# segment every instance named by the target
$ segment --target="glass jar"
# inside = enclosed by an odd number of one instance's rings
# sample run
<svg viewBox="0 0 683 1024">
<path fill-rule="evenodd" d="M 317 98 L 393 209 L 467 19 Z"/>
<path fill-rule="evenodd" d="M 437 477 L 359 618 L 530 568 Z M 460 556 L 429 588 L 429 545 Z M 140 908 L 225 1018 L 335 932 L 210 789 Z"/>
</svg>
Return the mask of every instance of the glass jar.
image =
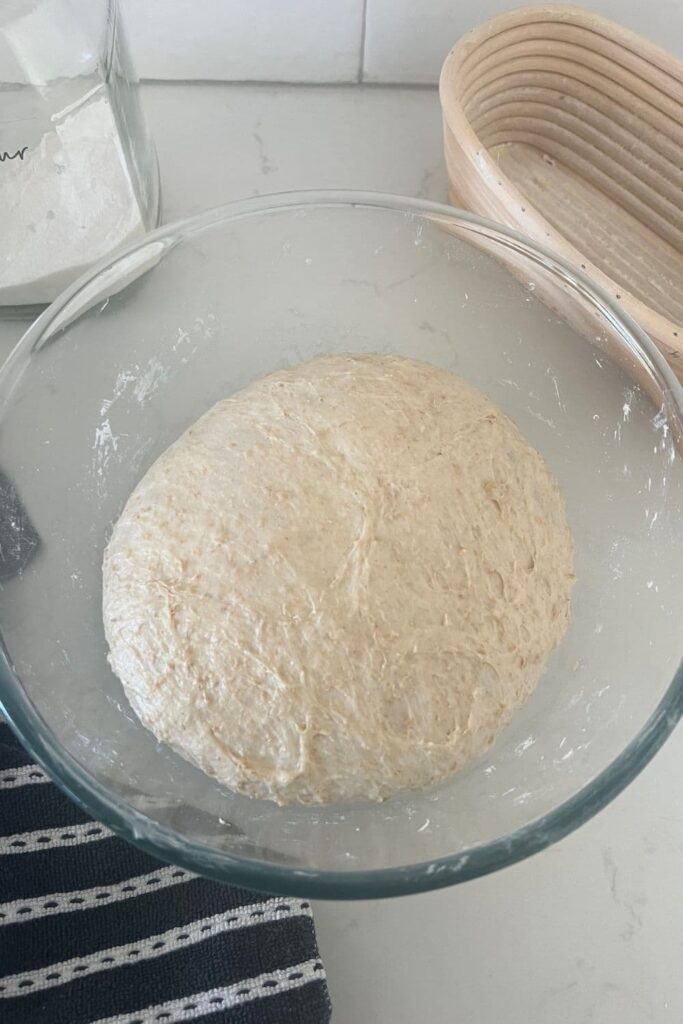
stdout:
<svg viewBox="0 0 683 1024">
<path fill-rule="evenodd" d="M 157 223 L 159 214 L 159 178 L 155 152 L 139 103 L 138 88 L 122 28 L 118 0 L 4 0 L 0 5 L 0 315 L 28 315 L 31 307 L 45 305 L 101 256 L 146 232 Z"/>
</svg>

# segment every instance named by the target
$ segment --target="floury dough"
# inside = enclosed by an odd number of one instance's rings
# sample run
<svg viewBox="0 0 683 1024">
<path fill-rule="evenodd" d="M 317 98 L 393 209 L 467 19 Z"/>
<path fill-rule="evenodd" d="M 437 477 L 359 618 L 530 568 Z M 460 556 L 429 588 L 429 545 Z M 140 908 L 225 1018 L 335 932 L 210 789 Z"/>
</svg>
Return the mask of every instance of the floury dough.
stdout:
<svg viewBox="0 0 683 1024">
<path fill-rule="evenodd" d="M 236 791 L 282 803 L 374 800 L 437 782 L 482 754 L 534 687 L 549 655 L 567 630 L 573 574 L 573 546 L 560 491 L 543 460 L 514 426 L 485 396 L 449 371 L 410 359 L 384 356 L 328 356 L 266 377 L 213 407 L 158 459 L 132 494 L 114 530 L 104 558 L 104 619 L 111 660 L 136 713 L 157 738 Z"/>
</svg>

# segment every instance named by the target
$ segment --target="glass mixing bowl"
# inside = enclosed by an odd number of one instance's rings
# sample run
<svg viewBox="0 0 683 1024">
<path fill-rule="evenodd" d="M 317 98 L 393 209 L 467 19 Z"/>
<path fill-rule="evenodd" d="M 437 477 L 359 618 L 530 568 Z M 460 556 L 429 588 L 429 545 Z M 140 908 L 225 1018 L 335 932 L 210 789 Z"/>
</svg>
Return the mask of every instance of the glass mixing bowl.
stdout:
<svg viewBox="0 0 683 1024">
<path fill-rule="evenodd" d="M 674 728 L 682 709 L 680 586 L 683 578 L 681 390 L 656 348 L 614 303 L 577 270 L 513 232 L 446 206 L 368 193 L 304 193 L 242 201 L 156 233 L 90 272 L 50 307 L 21 340 L 0 374 L 0 466 L 14 487 L 41 541 L 25 522 L 12 539 L 24 568 L 4 580 L 0 594 L 0 626 L 4 647 L 0 696 L 7 715 L 40 764 L 91 814 L 145 850 L 207 876 L 278 893 L 350 898 L 400 894 L 457 883 L 500 868 L 547 846 L 582 823 L 626 786 Z M 107 663 L 101 616 L 101 564 L 104 545 L 125 500 L 155 458 L 214 402 L 271 370 L 334 351 L 398 353 L 427 360 L 460 373 L 496 401 L 544 456 L 562 486 L 577 548 L 572 625 L 534 693 L 486 757 L 433 790 L 408 793 L 378 805 L 283 807 L 234 795 L 155 741 L 136 719 Z"/>
</svg>

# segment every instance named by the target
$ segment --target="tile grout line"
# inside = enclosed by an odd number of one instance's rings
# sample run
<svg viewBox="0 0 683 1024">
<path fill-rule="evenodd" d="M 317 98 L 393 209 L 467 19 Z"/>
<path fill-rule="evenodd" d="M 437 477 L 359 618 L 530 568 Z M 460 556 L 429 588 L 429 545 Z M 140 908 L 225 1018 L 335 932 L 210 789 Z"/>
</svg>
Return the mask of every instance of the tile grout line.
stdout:
<svg viewBox="0 0 683 1024">
<path fill-rule="evenodd" d="M 348 80 L 332 81 L 276 80 L 265 80 L 247 79 L 241 80 L 219 79 L 203 79 L 197 78 L 181 79 L 143 77 L 139 81 L 144 85 L 185 86 L 199 85 L 204 86 L 219 86 L 274 88 L 290 87 L 297 88 L 340 89 L 354 89 L 360 87 L 371 90 L 391 89 L 420 90 L 436 90 L 438 86 L 437 82 L 406 82 L 390 81 L 384 82 Z"/>
<path fill-rule="evenodd" d="M 364 76 L 365 55 L 366 45 L 367 23 L 368 0 L 363 0 L 362 11 L 362 15 L 361 32 L 359 54 L 359 63 L 357 77 L 357 82 L 362 84 Z"/>
</svg>

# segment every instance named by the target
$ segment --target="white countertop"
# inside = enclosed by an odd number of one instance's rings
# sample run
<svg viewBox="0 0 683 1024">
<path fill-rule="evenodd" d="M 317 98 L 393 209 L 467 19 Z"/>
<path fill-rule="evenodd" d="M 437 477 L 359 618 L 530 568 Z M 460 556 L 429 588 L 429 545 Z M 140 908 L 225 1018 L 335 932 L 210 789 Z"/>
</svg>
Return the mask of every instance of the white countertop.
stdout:
<svg viewBox="0 0 683 1024">
<path fill-rule="evenodd" d="M 492 876 L 426 895 L 364 903 L 316 903 L 315 916 L 334 1007 L 333 1024 L 590 1024 L 660 1024 L 683 1021 L 683 729 L 678 730 L 655 760 L 619 799 L 576 833 L 541 855 Z M 360 187 L 444 200 L 446 191 L 442 162 L 438 98 L 433 88 L 190 84 L 146 84 L 143 97 L 161 161 L 165 221 L 243 196 L 303 187 Z M 22 324 L 0 323 L 0 356 L 4 356 L 19 335 Z"/>
</svg>

